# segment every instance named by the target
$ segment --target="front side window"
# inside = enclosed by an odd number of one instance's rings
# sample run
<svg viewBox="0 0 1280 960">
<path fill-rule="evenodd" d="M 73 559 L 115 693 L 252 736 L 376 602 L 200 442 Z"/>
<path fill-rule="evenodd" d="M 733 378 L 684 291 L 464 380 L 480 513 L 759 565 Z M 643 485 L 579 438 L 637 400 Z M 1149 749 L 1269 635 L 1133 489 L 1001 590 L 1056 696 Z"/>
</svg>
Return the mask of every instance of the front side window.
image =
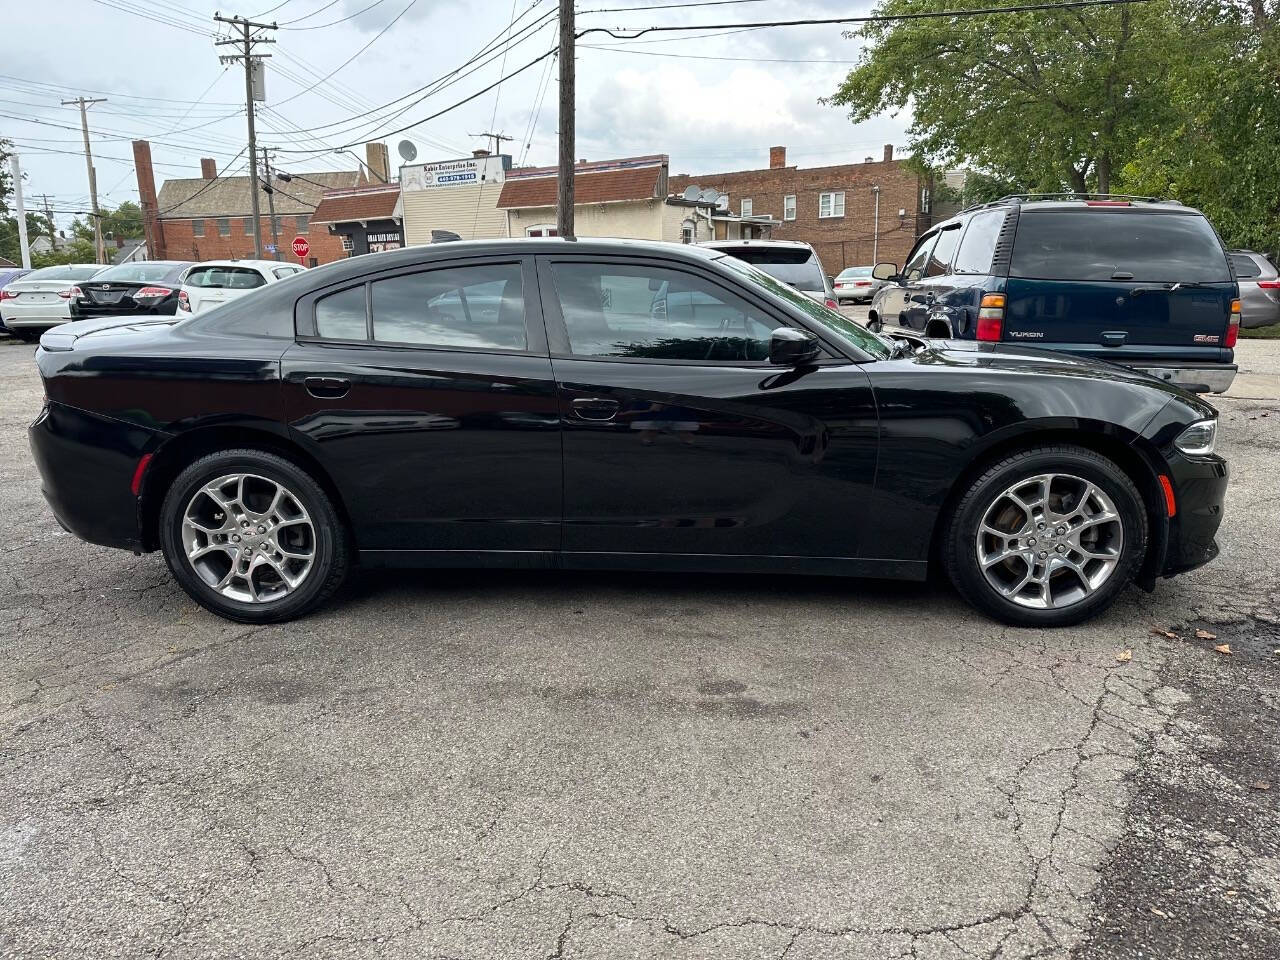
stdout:
<svg viewBox="0 0 1280 960">
<path fill-rule="evenodd" d="M 510 350 L 527 350 L 521 268 L 518 262 L 445 268 L 373 281 L 372 286 L 373 339 L 377 341 L 431 346 Z"/>
<path fill-rule="evenodd" d="M 205 225 L 203 219 L 192 220 L 192 233 L 194 237 L 203 237 L 205 234 Z"/>
<path fill-rule="evenodd" d="M 996 246 L 1004 220 L 1004 211 L 992 210 L 976 214 L 970 220 L 955 258 L 953 269 L 953 273 L 988 274 L 991 270 Z"/>
<path fill-rule="evenodd" d="M 845 195 L 843 191 L 837 192 L 824 192 L 819 194 L 819 218 L 843 217 L 845 212 Z"/>
<path fill-rule="evenodd" d="M 749 217 L 753 216 L 753 201 L 749 198 L 744 198 L 741 202 L 741 216 L 745 217 Z"/>
<path fill-rule="evenodd" d="M 924 236 L 908 259 L 901 272 L 903 277 L 910 281 L 919 279 L 924 275 L 924 271 L 934 245 L 938 238 L 938 234 L 934 233 Z"/>
<path fill-rule="evenodd" d="M 1172 213 L 1127 209 L 1059 209 L 1022 211 L 1018 222 L 1009 276 L 1032 279 L 1096 281 L 1114 280 L 1144 282 L 1229 282 L 1231 278 L 1225 254 L 1215 233 L 1204 216 L 1186 213 Z"/>
<path fill-rule="evenodd" d="M 362 284 L 319 299 L 316 304 L 316 330 L 320 337 L 344 340 L 367 340 L 367 326 L 365 288 Z"/>
<path fill-rule="evenodd" d="M 768 360 L 770 334 L 779 324 L 723 288 L 694 275 L 658 266 L 578 263 L 557 263 L 551 268 L 573 356 L 617 357 L 660 361 L 753 362 Z"/>
<path fill-rule="evenodd" d="M 794 221 L 796 218 L 796 195 L 788 195 L 784 197 L 784 211 L 783 218 L 787 221 Z"/>
<path fill-rule="evenodd" d="M 960 236 L 960 226 L 940 230 L 938 239 L 931 252 L 925 272 L 927 276 L 936 276 L 945 275 L 950 272 L 951 264 Z"/>
</svg>

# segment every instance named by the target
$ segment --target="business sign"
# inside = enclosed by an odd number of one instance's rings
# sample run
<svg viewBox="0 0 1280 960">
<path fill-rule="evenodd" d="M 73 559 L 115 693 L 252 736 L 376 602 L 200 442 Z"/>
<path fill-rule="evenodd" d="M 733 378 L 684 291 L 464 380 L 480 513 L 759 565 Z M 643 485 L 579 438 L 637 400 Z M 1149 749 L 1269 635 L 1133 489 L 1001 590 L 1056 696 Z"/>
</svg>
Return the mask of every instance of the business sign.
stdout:
<svg viewBox="0 0 1280 960">
<path fill-rule="evenodd" d="M 402 190 L 409 191 L 495 183 L 502 183 L 505 173 L 502 156 L 488 156 L 422 164 L 406 165 L 401 168 Z"/>
<path fill-rule="evenodd" d="M 367 248 L 370 253 L 402 248 L 403 244 L 402 232 L 398 230 L 392 231 L 371 231 L 366 233 Z"/>
</svg>

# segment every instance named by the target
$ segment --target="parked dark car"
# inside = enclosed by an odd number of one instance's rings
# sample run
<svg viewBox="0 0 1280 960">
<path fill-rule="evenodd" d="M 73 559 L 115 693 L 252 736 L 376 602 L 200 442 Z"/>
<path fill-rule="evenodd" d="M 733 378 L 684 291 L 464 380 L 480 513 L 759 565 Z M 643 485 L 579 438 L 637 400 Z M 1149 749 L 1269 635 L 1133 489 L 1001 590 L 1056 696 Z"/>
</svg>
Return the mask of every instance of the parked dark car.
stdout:
<svg viewBox="0 0 1280 960">
<path fill-rule="evenodd" d="M 1201 212 L 1178 204 L 1138 198 L 1045 199 L 1014 197 L 964 211 L 924 233 L 903 265 L 877 264 L 877 275 L 891 280 L 875 297 L 867 320 L 873 327 L 902 328 L 931 337 L 998 342 L 1013 341 L 1130 366 L 1198 392 L 1224 392 L 1236 374 L 1233 351 L 1240 325 L 1239 293 L 1222 242 Z"/>
<path fill-rule="evenodd" d="M 196 601 L 227 618 L 251 622 L 279 621 L 311 610 L 336 589 L 351 564 L 810 573 L 918 579 L 936 562 L 971 603 L 1009 622 L 1047 626 L 1077 622 L 1103 609 L 1133 579 L 1145 586 L 1213 558 L 1228 468 L 1214 452 L 1215 409 L 1188 392 L 1120 367 L 1012 345 L 882 338 L 748 264 L 703 247 L 600 240 L 520 239 L 431 245 L 345 260 L 292 277 L 191 319 L 102 318 L 71 323 L 44 334 L 36 356 L 48 401 L 29 431 L 46 498 L 63 526 L 88 542 L 164 554 L 175 578 Z"/>
<path fill-rule="evenodd" d="M 1245 328 L 1259 328 L 1280 322 L 1280 273 L 1272 262 L 1264 255 L 1248 250 L 1232 250 L 1229 256 L 1240 287 L 1241 313 L 1241 326 Z"/>
<path fill-rule="evenodd" d="M 91 281 L 80 284 L 71 291 L 70 314 L 73 319 L 103 316 L 171 315 L 177 311 L 180 287 L 179 278 L 192 263 L 188 261 L 142 261 L 109 267 L 94 276 Z"/>
</svg>

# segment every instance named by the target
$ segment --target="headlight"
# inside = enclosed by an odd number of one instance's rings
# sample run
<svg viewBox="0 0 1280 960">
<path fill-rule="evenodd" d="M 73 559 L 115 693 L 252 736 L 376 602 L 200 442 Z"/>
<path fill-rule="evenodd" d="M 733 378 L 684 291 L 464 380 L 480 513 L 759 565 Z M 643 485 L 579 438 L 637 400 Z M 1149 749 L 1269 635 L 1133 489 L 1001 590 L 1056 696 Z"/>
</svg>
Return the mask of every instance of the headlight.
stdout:
<svg viewBox="0 0 1280 960">
<path fill-rule="evenodd" d="M 1207 456 L 1214 453 L 1217 423 L 1216 419 L 1207 419 L 1191 424 L 1174 440 L 1174 446 L 1182 453 L 1192 456 Z"/>
</svg>

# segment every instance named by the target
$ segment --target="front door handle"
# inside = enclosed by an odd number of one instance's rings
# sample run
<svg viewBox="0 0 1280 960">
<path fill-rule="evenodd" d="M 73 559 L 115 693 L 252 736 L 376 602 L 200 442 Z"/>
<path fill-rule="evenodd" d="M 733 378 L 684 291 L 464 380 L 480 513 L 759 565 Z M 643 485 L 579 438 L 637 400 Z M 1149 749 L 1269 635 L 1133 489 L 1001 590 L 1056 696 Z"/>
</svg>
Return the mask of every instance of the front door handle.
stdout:
<svg viewBox="0 0 1280 960">
<path fill-rule="evenodd" d="M 592 421 L 608 421 L 614 419 L 620 408 L 620 404 L 617 400 L 606 398 L 588 397 L 590 398 L 576 398 L 571 401 L 571 405 L 574 415 L 580 419 Z"/>
<path fill-rule="evenodd" d="M 1124 345 L 1127 338 L 1127 331 L 1102 331 L 1100 335 L 1100 341 L 1102 345 L 1109 347 L 1119 347 Z"/>
<path fill-rule="evenodd" d="M 351 384 L 350 380 L 344 378 L 328 377 L 306 377 L 303 382 L 308 394 L 318 399 L 339 399 L 345 396 L 349 391 Z"/>
</svg>

